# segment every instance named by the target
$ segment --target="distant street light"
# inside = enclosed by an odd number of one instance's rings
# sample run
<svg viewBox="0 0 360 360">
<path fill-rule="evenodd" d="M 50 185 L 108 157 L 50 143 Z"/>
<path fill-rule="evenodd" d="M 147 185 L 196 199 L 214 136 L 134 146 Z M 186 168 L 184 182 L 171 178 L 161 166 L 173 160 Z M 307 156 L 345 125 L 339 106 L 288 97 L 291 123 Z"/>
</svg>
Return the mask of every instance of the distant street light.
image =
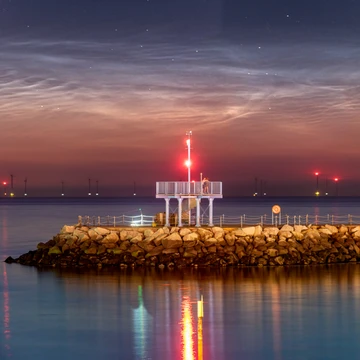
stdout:
<svg viewBox="0 0 360 360">
<path fill-rule="evenodd" d="M 7 182 L 5 181 L 3 182 L 4 190 L 4 196 L 7 196 L 7 190 L 6 185 L 7 187 Z"/>
<path fill-rule="evenodd" d="M 316 180 L 316 190 L 315 195 L 318 196 L 320 195 L 319 190 L 319 172 L 315 172 Z"/>
<path fill-rule="evenodd" d="M 334 178 L 334 179 L 336 186 L 336 196 L 338 196 L 338 185 L 339 179 L 338 178 Z"/>
</svg>

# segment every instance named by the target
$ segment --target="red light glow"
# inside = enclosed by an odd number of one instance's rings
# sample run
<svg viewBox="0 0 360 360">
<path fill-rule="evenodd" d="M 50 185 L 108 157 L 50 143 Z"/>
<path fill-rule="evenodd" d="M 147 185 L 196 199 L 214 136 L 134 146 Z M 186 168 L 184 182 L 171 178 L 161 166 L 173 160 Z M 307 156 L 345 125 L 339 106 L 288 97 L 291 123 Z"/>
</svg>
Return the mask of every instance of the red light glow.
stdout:
<svg viewBox="0 0 360 360">
<path fill-rule="evenodd" d="M 185 162 L 185 166 L 190 167 L 191 165 L 191 161 L 187 160 Z"/>
<path fill-rule="evenodd" d="M 337 181 L 340 179 L 336 178 L 334 180 L 335 182 L 339 182 Z"/>
<path fill-rule="evenodd" d="M 4 180 L 3 185 L 7 185 L 7 181 L 6 183 Z"/>
<path fill-rule="evenodd" d="M 315 172 L 315 175 L 318 176 L 319 174 L 319 172 Z"/>
</svg>

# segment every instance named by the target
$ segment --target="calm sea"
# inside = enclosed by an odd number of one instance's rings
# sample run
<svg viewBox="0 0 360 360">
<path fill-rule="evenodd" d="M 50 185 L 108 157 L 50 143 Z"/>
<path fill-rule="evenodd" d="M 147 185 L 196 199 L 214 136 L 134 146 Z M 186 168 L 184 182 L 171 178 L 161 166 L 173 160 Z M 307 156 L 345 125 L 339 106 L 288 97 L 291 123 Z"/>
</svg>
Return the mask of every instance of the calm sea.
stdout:
<svg viewBox="0 0 360 360">
<path fill-rule="evenodd" d="M 356 358 L 360 352 L 360 265 L 355 265 L 279 268 L 245 268 L 172 271 L 151 269 L 143 270 L 107 270 L 78 272 L 53 269 L 40 270 L 15 264 L 10 265 L 0 262 L 0 359 L 171 359 L 194 360 L 198 358 L 197 321 L 197 300 L 204 295 L 203 360 L 236 359 L 323 359 Z M 60 230 L 63 225 L 76 223 L 78 215 L 102 216 L 152 214 L 164 210 L 164 202 L 153 199 L 0 199 L 0 260 L 35 249 L 38 242 L 48 240 Z M 278 204 L 289 214 L 343 215 L 347 214 L 360 215 L 360 200 L 355 198 L 316 199 L 312 198 L 239 198 L 215 200 L 215 214 L 243 214 L 254 215 L 271 214 L 271 205 Z"/>
</svg>

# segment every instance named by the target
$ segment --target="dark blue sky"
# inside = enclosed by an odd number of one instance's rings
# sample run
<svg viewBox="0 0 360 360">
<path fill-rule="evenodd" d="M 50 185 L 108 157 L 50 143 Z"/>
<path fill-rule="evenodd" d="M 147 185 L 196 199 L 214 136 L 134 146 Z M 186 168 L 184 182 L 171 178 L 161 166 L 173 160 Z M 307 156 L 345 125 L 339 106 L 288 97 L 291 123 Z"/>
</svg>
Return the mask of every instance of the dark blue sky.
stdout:
<svg viewBox="0 0 360 360">
<path fill-rule="evenodd" d="M 357 1 L 171 0 L 131 0 L 127 1 L 93 0 L 0 0 L 0 177 L 7 180 L 14 173 L 17 186 L 21 188 L 25 177 L 34 194 L 56 195 L 63 180 L 75 195 L 86 194 L 88 177 L 101 182 L 105 195 L 131 195 L 133 180 L 137 183 L 139 195 L 153 195 L 155 182 L 186 179 L 184 138 L 187 130 L 193 130 L 194 179 L 202 172 L 212 180 L 224 181 L 224 193 L 228 195 L 251 195 L 255 177 L 266 181 L 268 193 L 274 195 L 311 195 L 314 191 L 314 172 L 319 170 L 321 188 L 338 176 L 340 195 L 360 195 L 360 179 L 358 135 L 360 131 L 360 37 L 359 31 L 360 5 Z"/>
</svg>

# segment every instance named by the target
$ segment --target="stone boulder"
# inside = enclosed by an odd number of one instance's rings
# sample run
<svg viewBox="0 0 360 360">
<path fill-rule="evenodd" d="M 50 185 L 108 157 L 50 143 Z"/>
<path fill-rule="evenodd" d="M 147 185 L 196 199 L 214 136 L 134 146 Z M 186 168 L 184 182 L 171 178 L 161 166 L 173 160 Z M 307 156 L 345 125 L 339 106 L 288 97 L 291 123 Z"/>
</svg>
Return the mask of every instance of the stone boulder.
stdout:
<svg viewBox="0 0 360 360">
<path fill-rule="evenodd" d="M 208 238 L 210 239 L 206 239 L 204 242 L 204 246 L 206 247 L 209 247 L 217 244 L 218 242 L 218 240 L 214 238 Z"/>
<path fill-rule="evenodd" d="M 166 248 L 178 248 L 182 246 L 183 245 L 183 241 L 179 233 L 177 232 L 173 232 L 165 238 L 161 240 L 161 242 L 165 249 Z"/>
<path fill-rule="evenodd" d="M 181 228 L 179 232 L 180 236 L 182 236 L 182 237 L 189 234 L 193 234 L 192 233 L 191 229 L 187 228 Z"/>
<path fill-rule="evenodd" d="M 294 228 L 291 226 L 287 224 L 285 224 L 285 226 L 284 224 L 280 230 L 282 232 L 290 232 L 294 231 Z"/>
<path fill-rule="evenodd" d="M 62 254 L 62 252 L 58 246 L 54 246 L 50 248 L 48 254 L 51 255 L 57 255 Z"/>
<path fill-rule="evenodd" d="M 271 236 L 277 236 L 277 235 L 279 231 L 280 230 L 276 227 L 266 227 L 265 229 L 264 227 L 263 233 L 266 237 Z"/>
<path fill-rule="evenodd" d="M 105 236 L 101 242 L 102 244 L 109 243 L 117 243 L 115 242 L 119 241 L 119 237 L 115 231 L 111 231 L 108 235 Z"/>
<path fill-rule="evenodd" d="M 110 230 L 100 227 L 96 227 L 91 230 L 93 230 L 99 235 L 103 236 L 109 234 L 110 232 Z"/>
<path fill-rule="evenodd" d="M 75 230 L 75 226 L 72 226 L 64 225 L 60 232 L 60 234 L 72 234 Z"/>
<path fill-rule="evenodd" d="M 325 229 L 329 230 L 332 233 L 330 234 L 335 234 L 339 232 L 338 228 L 336 226 L 330 225 L 325 225 Z"/>
<path fill-rule="evenodd" d="M 242 228 L 242 230 L 245 234 L 246 235 L 250 236 L 254 236 L 256 228 L 254 227 L 244 227 L 246 228 Z"/>
</svg>

